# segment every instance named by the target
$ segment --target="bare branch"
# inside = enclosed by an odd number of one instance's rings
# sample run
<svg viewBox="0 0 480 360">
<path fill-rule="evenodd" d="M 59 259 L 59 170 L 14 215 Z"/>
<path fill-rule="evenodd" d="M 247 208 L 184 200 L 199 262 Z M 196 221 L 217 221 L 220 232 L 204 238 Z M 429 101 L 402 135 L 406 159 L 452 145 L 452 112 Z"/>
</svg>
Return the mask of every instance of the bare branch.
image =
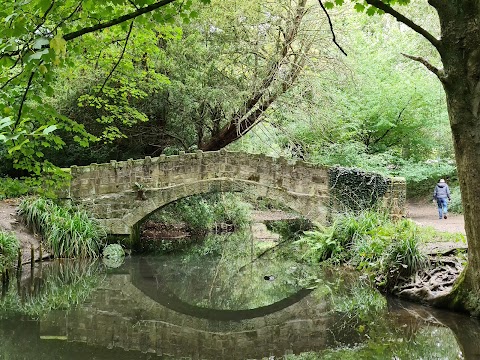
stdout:
<svg viewBox="0 0 480 360">
<path fill-rule="evenodd" d="M 8 79 L 0 88 L 0 90 L 4 89 L 9 83 L 21 75 L 22 75 L 23 71 L 24 71 L 24 67 L 22 67 L 22 70 L 20 72 L 13 76 Z"/>
<path fill-rule="evenodd" d="M 391 7 L 380 0 L 366 0 L 367 3 L 393 16 L 400 22 L 406 25 L 416 32 L 426 38 L 439 52 L 440 50 L 441 41 L 436 38 L 426 30 L 420 26 L 415 23 L 411 20 L 395 10 Z"/>
<path fill-rule="evenodd" d="M 335 33 L 333 29 L 333 25 L 329 15 L 321 0 L 318 0 L 320 5 L 322 9 L 326 15 L 329 23 L 331 34 L 332 32 L 332 40 L 334 43 L 345 56 L 347 56 L 347 54 L 339 44 L 337 43 Z"/>
<path fill-rule="evenodd" d="M 34 76 L 36 72 L 34 69 L 31 73 L 26 87 L 22 98 L 17 116 L 17 118 L 13 128 L 13 132 L 16 129 L 20 121 L 24 103 L 25 103 L 27 96 L 28 93 L 32 83 Z"/>
<path fill-rule="evenodd" d="M 125 41 L 122 51 L 117 61 L 106 78 L 100 89 L 98 91 L 96 96 L 98 97 L 98 96 L 103 90 L 106 84 L 113 73 L 118 66 L 122 59 L 124 55 L 133 27 L 134 23 L 134 21 L 132 21 L 129 28 Z"/>
<path fill-rule="evenodd" d="M 132 0 L 128 0 L 131 5 L 138 10 L 139 8 Z"/>
<path fill-rule="evenodd" d="M 397 117 L 397 120 L 395 125 L 391 127 L 390 127 L 379 137 L 373 141 L 372 145 L 378 144 L 381 141 L 387 136 L 389 132 L 402 122 L 402 116 L 404 112 L 407 108 L 409 104 L 413 97 L 413 94 L 408 101 L 406 105 L 402 108 Z"/>
<path fill-rule="evenodd" d="M 52 0 L 52 1 L 48 9 L 47 9 L 42 17 L 41 21 L 37 26 L 33 32 L 34 35 L 42 26 L 43 26 L 46 21 L 47 16 L 48 14 L 52 9 L 55 4 L 55 0 Z"/>
<path fill-rule="evenodd" d="M 89 33 L 114 26 L 135 18 L 142 15 L 153 11 L 174 2 L 176 0 L 163 0 L 139 9 L 135 11 L 112 20 L 78 30 L 67 34 L 63 36 L 64 40 L 67 41 L 77 38 Z"/>
<path fill-rule="evenodd" d="M 413 56 L 406 54 L 402 53 L 402 55 L 410 59 L 418 62 L 425 66 L 425 67 L 437 76 L 442 82 L 446 80 L 445 74 L 443 70 L 437 68 L 427 61 L 425 58 Z"/>
<path fill-rule="evenodd" d="M 52 32 L 53 33 L 55 33 L 60 26 L 61 26 L 68 20 L 72 17 L 80 10 L 83 0 L 80 0 L 80 1 L 73 11 L 65 18 L 60 21 L 55 27 Z"/>
</svg>

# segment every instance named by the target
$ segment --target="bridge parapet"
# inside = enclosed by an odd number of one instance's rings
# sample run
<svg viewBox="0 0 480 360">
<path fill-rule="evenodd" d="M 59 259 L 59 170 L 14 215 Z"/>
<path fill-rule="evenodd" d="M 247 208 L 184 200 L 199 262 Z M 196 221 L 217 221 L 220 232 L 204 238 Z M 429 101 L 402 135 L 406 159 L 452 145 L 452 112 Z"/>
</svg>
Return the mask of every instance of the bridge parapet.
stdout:
<svg viewBox="0 0 480 360">
<path fill-rule="evenodd" d="M 328 194 L 328 179 L 327 168 L 303 162 L 288 161 L 284 158 L 275 158 L 257 154 L 221 151 L 205 152 L 199 151 L 195 153 L 183 153 L 179 155 L 165 156 L 118 162 L 114 161 L 103 164 L 92 164 L 88 166 L 72 166 L 71 171 L 73 177 L 70 190 L 72 198 L 83 198 L 134 190 L 136 183 L 146 188 L 161 188 L 211 179 L 226 178 L 257 182 L 265 185 L 288 189 L 293 192 L 308 194 Z"/>
<path fill-rule="evenodd" d="M 131 234 L 137 223 L 154 211 L 176 200 L 193 195 L 211 192 L 236 192 L 247 191 L 256 195 L 280 201 L 311 220 L 322 222 L 327 220 L 331 206 L 330 197 L 329 168 L 309 163 L 265 156 L 261 154 L 251 154 L 221 150 L 210 152 L 182 153 L 172 156 L 148 157 L 139 160 L 115 161 L 103 164 L 92 164 L 88 166 L 72 166 L 71 171 L 72 177 L 69 193 L 71 199 L 84 205 L 105 225 L 111 234 Z M 384 196 L 385 205 L 391 207 L 398 193 L 397 188 L 404 192 L 400 183 L 392 182 Z"/>
</svg>

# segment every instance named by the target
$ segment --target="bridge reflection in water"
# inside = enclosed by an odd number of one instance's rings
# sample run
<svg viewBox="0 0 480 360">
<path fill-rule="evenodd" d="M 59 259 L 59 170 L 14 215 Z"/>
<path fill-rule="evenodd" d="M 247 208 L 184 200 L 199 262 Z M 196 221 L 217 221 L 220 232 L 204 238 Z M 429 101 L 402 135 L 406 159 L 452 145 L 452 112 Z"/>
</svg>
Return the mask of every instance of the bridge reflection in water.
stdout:
<svg viewBox="0 0 480 360">
<path fill-rule="evenodd" d="M 326 350 L 331 359 L 356 358 L 375 359 L 395 358 L 408 359 L 479 359 L 480 344 L 477 340 L 480 329 L 480 321 L 458 314 L 450 313 L 390 299 L 388 309 L 376 310 L 363 320 L 360 314 L 349 316 L 345 309 L 341 312 L 332 311 L 332 302 L 349 304 L 352 293 L 347 284 L 352 281 L 358 284 L 358 278 L 350 276 L 345 277 L 338 271 L 322 274 L 322 284 L 317 290 L 303 290 L 296 284 L 289 288 L 289 275 L 284 278 L 266 282 L 258 275 L 266 269 L 251 269 L 250 274 L 240 273 L 237 279 L 226 275 L 227 283 L 233 279 L 233 293 L 220 285 L 217 295 L 205 283 L 211 284 L 215 267 L 204 262 L 196 264 L 183 258 L 173 259 L 150 257 L 145 260 L 131 258 L 121 267 L 108 274 L 87 301 L 74 310 L 49 312 L 39 322 L 25 321 L 0 321 L 0 358 L 11 359 L 113 359 L 117 360 L 162 358 L 217 359 L 280 358 L 287 354 Z M 335 279 L 347 286 L 337 288 Z M 212 301 L 203 301 L 212 295 Z M 228 310 L 231 306 L 241 310 Z M 214 299 L 218 294 L 222 300 Z M 287 269 L 282 262 L 283 271 Z"/>
<path fill-rule="evenodd" d="M 70 342 L 81 342 L 90 345 L 171 356 L 175 358 L 243 359 L 250 358 L 258 358 L 325 349 L 333 341 L 331 333 L 327 330 L 331 324 L 332 318 L 328 316 L 327 303 L 312 295 L 312 290 L 300 289 L 285 298 L 270 304 L 253 309 L 230 310 L 208 309 L 194 305 L 181 299 L 167 287 L 167 281 L 157 274 L 147 260 L 140 260 L 130 273 L 116 274 L 109 275 L 96 291 L 89 302 L 72 311 L 66 312 L 58 311 L 50 313 L 40 323 L 41 338 L 49 338 L 64 339 Z"/>
</svg>

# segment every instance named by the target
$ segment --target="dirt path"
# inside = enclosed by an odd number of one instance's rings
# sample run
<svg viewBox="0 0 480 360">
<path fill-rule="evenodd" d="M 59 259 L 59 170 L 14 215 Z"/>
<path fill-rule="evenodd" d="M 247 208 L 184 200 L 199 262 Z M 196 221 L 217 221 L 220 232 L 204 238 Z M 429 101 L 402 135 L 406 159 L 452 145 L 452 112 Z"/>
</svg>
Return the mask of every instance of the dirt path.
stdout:
<svg viewBox="0 0 480 360">
<path fill-rule="evenodd" d="M 430 226 L 439 231 L 444 232 L 465 234 L 464 221 L 463 215 L 451 214 L 450 212 L 447 219 L 438 219 L 437 204 L 422 202 L 416 202 L 407 204 L 407 217 L 411 219 L 420 226 Z"/>
<path fill-rule="evenodd" d="M 33 246 L 36 256 L 39 256 L 40 236 L 33 234 L 26 230 L 24 226 L 18 222 L 16 214 L 17 200 L 5 200 L 0 202 L 0 229 L 10 232 L 14 232 L 16 237 L 20 241 L 20 245 L 22 250 L 22 263 L 26 263 L 30 262 L 31 254 L 31 247 Z"/>
<path fill-rule="evenodd" d="M 431 227 L 438 231 L 455 234 L 461 234 L 465 235 L 464 220 L 463 215 L 453 214 L 448 214 L 448 219 L 438 219 L 437 204 L 425 202 L 414 202 L 407 204 L 407 217 L 420 226 Z M 446 241 L 440 242 L 432 241 L 421 245 L 422 252 L 429 255 L 441 254 L 446 255 L 453 253 L 459 250 L 467 250 L 467 244 L 461 241 Z"/>
</svg>

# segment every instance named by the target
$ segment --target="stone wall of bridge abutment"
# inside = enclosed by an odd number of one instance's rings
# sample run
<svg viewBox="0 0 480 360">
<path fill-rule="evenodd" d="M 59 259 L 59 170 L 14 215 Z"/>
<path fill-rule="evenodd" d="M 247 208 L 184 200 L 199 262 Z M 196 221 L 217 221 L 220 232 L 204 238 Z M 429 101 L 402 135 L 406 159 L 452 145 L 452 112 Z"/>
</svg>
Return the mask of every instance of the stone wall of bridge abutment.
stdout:
<svg viewBox="0 0 480 360">
<path fill-rule="evenodd" d="M 142 220 L 156 210 L 172 202 L 188 196 L 213 192 L 249 192 L 257 196 L 278 200 L 309 219 L 325 223 L 330 213 L 330 201 L 328 168 L 300 161 L 293 161 L 261 155 L 221 150 L 212 152 L 181 153 L 180 155 L 158 157 L 90 165 L 71 168 L 72 178 L 68 197 L 84 206 L 105 226 L 110 234 L 131 234 Z M 388 190 L 382 201 L 395 213 L 404 214 L 405 181 L 401 179 L 390 179 Z"/>
</svg>

